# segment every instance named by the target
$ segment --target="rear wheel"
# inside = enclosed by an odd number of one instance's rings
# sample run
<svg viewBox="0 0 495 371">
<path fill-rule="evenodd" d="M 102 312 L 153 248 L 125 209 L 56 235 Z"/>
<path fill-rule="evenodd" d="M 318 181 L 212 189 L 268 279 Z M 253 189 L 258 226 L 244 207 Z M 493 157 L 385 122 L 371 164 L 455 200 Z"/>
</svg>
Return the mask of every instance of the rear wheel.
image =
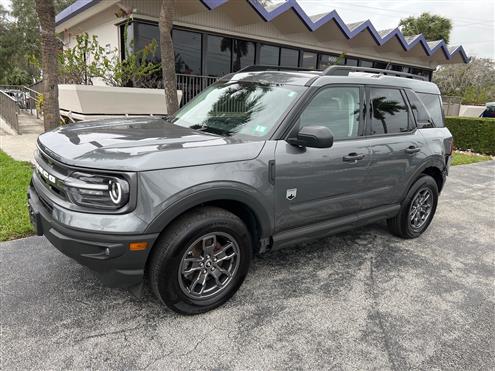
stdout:
<svg viewBox="0 0 495 371">
<path fill-rule="evenodd" d="M 438 187 L 434 179 L 430 176 L 424 175 L 413 184 L 401 206 L 399 213 L 394 217 L 387 220 L 388 227 L 391 232 L 396 235 L 403 238 L 415 238 L 421 235 L 428 227 L 432 220 L 436 210 L 438 199 Z"/>
<path fill-rule="evenodd" d="M 240 218 L 225 210 L 214 207 L 206 207 L 196 209 L 184 215 L 174 222 L 165 232 L 155 246 L 149 266 L 150 283 L 155 294 L 161 301 L 174 311 L 184 314 L 196 314 L 205 312 L 215 308 L 227 301 L 237 290 L 242 283 L 248 271 L 252 253 L 251 240 L 248 230 Z"/>
</svg>

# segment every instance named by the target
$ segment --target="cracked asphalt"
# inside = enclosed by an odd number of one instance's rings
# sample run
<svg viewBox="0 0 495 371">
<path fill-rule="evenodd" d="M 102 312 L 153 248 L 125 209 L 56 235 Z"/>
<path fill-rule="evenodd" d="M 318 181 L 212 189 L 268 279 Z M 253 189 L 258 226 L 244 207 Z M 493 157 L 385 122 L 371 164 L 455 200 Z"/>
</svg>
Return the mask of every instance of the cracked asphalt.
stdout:
<svg viewBox="0 0 495 371">
<path fill-rule="evenodd" d="M 495 300 L 494 296 L 495 226 L 495 161 L 452 168 L 433 223 L 423 236 L 414 240 L 401 240 L 390 235 L 382 223 L 317 241 L 274 252 L 255 260 L 247 280 L 233 299 L 224 306 L 208 314 L 191 317 L 179 316 L 161 306 L 148 291 L 143 299 L 132 298 L 126 291 L 102 287 L 90 271 L 61 254 L 42 237 L 32 237 L 0 244 L 1 340 L 0 369 L 216 369 L 310 369 L 379 370 L 430 369 L 487 370 L 495 368 Z"/>
</svg>

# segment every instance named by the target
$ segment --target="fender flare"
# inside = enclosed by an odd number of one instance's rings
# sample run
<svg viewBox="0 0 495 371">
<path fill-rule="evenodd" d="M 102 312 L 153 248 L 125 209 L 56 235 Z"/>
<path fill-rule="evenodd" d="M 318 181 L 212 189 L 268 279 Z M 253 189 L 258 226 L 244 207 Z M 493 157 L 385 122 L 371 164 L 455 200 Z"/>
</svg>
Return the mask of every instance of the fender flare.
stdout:
<svg viewBox="0 0 495 371">
<path fill-rule="evenodd" d="M 437 168 L 441 172 L 443 173 L 445 168 L 445 164 L 443 159 L 441 155 L 437 155 L 429 158 L 422 163 L 410 177 L 407 182 L 406 186 L 401 196 L 401 200 L 405 200 L 404 199 L 409 191 L 409 190 L 413 184 L 419 177 L 421 173 L 423 173 L 426 168 L 433 167 Z"/>
<path fill-rule="evenodd" d="M 261 195 L 256 189 L 241 183 L 219 182 L 207 183 L 185 190 L 174 196 L 169 205 L 156 216 L 146 229 L 145 233 L 159 233 L 165 229 L 168 225 L 180 215 L 193 208 L 207 202 L 227 200 L 228 201 L 236 201 L 243 204 L 253 212 L 258 221 L 260 226 L 261 238 L 268 237 L 272 234 L 273 228 L 273 218 L 269 216 L 272 215 L 260 199 Z"/>
</svg>

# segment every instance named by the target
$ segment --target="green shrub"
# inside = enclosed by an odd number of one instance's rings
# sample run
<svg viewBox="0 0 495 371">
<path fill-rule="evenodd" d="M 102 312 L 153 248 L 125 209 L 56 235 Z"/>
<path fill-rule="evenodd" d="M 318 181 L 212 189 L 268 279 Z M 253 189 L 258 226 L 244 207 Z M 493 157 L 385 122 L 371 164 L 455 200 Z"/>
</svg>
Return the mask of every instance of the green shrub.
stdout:
<svg viewBox="0 0 495 371">
<path fill-rule="evenodd" d="M 470 150 L 477 153 L 495 155 L 495 119 L 491 118 L 479 118 L 457 117 L 447 117 L 444 123 L 453 135 L 455 148 L 462 150 Z"/>
</svg>

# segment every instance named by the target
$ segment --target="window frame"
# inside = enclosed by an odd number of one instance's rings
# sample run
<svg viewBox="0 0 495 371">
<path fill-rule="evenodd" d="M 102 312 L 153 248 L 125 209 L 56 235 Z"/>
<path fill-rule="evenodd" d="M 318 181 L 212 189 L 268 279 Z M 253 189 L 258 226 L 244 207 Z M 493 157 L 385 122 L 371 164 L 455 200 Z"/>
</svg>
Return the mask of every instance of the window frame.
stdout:
<svg viewBox="0 0 495 371">
<path fill-rule="evenodd" d="M 343 138 L 334 138 L 334 142 L 357 140 L 362 140 L 365 136 L 365 112 L 366 108 L 365 101 L 366 96 L 365 91 L 365 85 L 353 83 L 340 83 L 338 84 L 326 84 L 315 89 L 307 94 L 297 107 L 295 112 L 291 116 L 285 129 L 280 137 L 280 140 L 286 140 L 295 137 L 297 134 L 299 126 L 299 121 L 302 114 L 317 95 L 322 91 L 333 88 L 352 87 L 359 88 L 359 94 L 360 104 L 358 124 L 358 132 L 355 137 Z"/>
<path fill-rule="evenodd" d="M 395 136 L 414 135 L 418 128 L 417 128 L 413 113 L 403 87 L 374 84 L 373 85 L 369 84 L 371 85 L 366 85 L 366 106 L 369 108 L 365 115 L 365 138 L 374 138 Z M 402 97 L 405 104 L 408 116 L 408 128 L 411 128 L 406 132 L 393 133 L 373 134 L 371 132 L 372 126 L 372 122 L 373 106 L 371 98 L 371 91 L 373 88 L 378 89 L 383 89 L 398 90 Z"/>
<path fill-rule="evenodd" d="M 436 126 L 432 118 L 430 113 L 425 105 L 413 89 L 405 89 L 404 91 L 408 101 L 416 126 L 418 129 L 422 129 L 435 128 Z M 414 98 L 422 105 L 425 112 L 428 117 L 428 121 L 422 121 L 418 120 L 418 119 L 414 113 L 412 106 L 411 98 L 409 94 L 411 94 L 413 99 Z"/>
<path fill-rule="evenodd" d="M 433 127 L 437 128 L 441 128 L 445 127 L 445 115 L 442 98 L 441 94 L 429 93 L 422 92 L 418 91 L 414 91 L 420 101 L 423 103 L 432 121 Z M 435 96 L 438 101 L 440 109 L 440 115 L 441 121 L 440 125 L 436 123 L 431 113 L 426 104 L 420 96 L 421 95 Z"/>
</svg>

